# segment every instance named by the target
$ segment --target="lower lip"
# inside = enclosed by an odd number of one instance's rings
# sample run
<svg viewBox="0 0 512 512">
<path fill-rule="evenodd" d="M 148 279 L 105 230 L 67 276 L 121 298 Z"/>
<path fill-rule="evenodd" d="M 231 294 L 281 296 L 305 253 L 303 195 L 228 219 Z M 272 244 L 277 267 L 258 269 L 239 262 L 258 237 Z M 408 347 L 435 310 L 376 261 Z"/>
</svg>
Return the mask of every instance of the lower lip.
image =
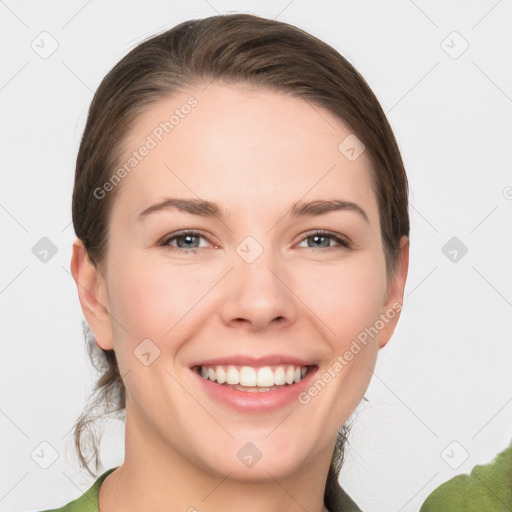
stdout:
<svg viewBox="0 0 512 512">
<path fill-rule="evenodd" d="M 295 401 L 298 401 L 298 395 L 303 392 L 310 384 L 312 377 L 316 372 L 318 368 L 314 367 L 308 371 L 307 375 L 299 382 L 291 385 L 284 385 L 278 389 L 265 392 L 247 392 L 238 390 L 228 386 L 221 385 L 209 380 L 205 379 L 194 369 L 191 370 L 194 374 L 201 382 L 208 394 L 218 401 L 241 412 L 256 413 L 262 413 L 271 412 L 284 407 Z"/>
</svg>

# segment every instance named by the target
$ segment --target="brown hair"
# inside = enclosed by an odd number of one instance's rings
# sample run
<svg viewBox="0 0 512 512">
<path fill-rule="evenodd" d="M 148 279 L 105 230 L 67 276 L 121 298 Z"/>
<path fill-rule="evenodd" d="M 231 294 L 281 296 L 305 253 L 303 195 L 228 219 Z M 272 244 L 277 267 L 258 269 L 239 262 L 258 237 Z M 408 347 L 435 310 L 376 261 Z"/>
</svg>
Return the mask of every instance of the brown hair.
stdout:
<svg viewBox="0 0 512 512">
<path fill-rule="evenodd" d="M 371 163 L 374 189 L 378 201 L 383 245 L 388 278 L 394 272 L 399 254 L 399 245 L 402 235 L 409 236 L 408 195 L 407 178 L 399 150 L 391 128 L 377 99 L 364 79 L 348 61 L 329 45 L 300 29 L 285 23 L 248 14 L 228 14 L 184 22 L 139 44 L 117 63 L 101 82 L 92 101 L 77 158 L 72 204 L 72 216 L 76 235 L 84 242 L 90 261 L 100 269 L 108 247 L 109 218 L 119 185 L 100 200 L 94 192 L 110 179 L 120 161 L 122 146 L 139 114 L 157 101 L 193 86 L 206 85 L 213 80 L 225 83 L 240 83 L 285 93 L 311 102 L 326 109 L 341 119 L 364 144 Z M 93 477 L 82 450 L 88 441 L 98 471 L 98 441 L 88 427 L 98 418 L 113 413 L 122 415 L 125 408 L 125 389 L 113 350 L 100 350 L 84 322 L 91 359 L 100 375 L 89 403 L 75 424 L 75 445 L 81 462 Z M 325 494 L 326 505 L 334 503 L 340 490 L 337 481 L 342 463 L 347 430 L 345 425 L 339 432 L 330 467 Z"/>
</svg>

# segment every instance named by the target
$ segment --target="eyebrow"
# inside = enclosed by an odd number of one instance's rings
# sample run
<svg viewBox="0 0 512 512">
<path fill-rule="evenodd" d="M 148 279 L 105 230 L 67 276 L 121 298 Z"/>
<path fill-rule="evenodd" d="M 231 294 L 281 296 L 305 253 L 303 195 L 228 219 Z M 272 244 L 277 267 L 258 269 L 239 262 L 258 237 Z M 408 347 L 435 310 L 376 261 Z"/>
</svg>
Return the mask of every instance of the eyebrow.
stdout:
<svg viewBox="0 0 512 512">
<path fill-rule="evenodd" d="M 201 199 L 186 199 L 182 198 L 166 197 L 161 201 L 149 207 L 140 213 L 138 217 L 138 221 L 142 220 L 151 213 L 173 209 L 190 214 L 221 219 L 229 216 L 229 211 L 221 209 L 217 203 Z M 343 200 L 316 200 L 308 202 L 295 202 L 286 213 L 293 218 L 309 216 L 318 216 L 335 211 L 353 211 L 359 214 L 369 224 L 369 218 L 363 209 L 355 203 Z"/>
</svg>

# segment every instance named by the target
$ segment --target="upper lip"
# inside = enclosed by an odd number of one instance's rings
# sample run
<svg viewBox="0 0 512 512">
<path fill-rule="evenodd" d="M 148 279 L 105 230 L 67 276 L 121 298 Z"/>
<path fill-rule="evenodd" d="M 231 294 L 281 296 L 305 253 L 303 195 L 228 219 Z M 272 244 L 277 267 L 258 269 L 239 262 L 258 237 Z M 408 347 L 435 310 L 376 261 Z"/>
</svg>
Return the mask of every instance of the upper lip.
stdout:
<svg viewBox="0 0 512 512">
<path fill-rule="evenodd" d="M 219 357 L 192 363 L 189 367 L 225 365 L 246 366 L 251 366 L 255 367 L 275 365 L 286 364 L 291 364 L 299 366 L 312 366 L 316 365 L 315 362 L 309 361 L 292 356 L 283 354 L 274 354 L 258 357 L 239 354 L 223 357 Z"/>
</svg>

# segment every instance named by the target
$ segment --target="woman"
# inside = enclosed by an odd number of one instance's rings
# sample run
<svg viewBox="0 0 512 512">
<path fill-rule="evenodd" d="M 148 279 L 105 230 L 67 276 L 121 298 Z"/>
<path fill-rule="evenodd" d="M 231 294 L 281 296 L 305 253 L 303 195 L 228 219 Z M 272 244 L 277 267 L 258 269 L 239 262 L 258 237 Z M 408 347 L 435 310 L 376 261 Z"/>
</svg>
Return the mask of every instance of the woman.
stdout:
<svg viewBox="0 0 512 512">
<path fill-rule="evenodd" d="M 83 436 L 97 406 L 126 413 L 125 463 L 102 474 L 86 494 L 60 510 L 134 511 L 239 509 L 248 511 L 301 510 L 334 512 L 360 509 L 337 484 L 348 420 L 367 389 L 378 352 L 389 340 L 399 319 L 408 266 L 409 228 L 407 179 L 395 137 L 375 96 L 354 67 L 330 46 L 291 25 L 246 14 L 234 14 L 187 21 L 138 45 L 109 72 L 94 95 L 78 155 L 73 196 L 73 221 L 76 234 L 71 267 L 86 321 L 104 358 L 104 370 L 97 384 L 97 397 L 79 419 L 74 433 L 82 463 L 90 471 L 82 450 Z"/>
</svg>

